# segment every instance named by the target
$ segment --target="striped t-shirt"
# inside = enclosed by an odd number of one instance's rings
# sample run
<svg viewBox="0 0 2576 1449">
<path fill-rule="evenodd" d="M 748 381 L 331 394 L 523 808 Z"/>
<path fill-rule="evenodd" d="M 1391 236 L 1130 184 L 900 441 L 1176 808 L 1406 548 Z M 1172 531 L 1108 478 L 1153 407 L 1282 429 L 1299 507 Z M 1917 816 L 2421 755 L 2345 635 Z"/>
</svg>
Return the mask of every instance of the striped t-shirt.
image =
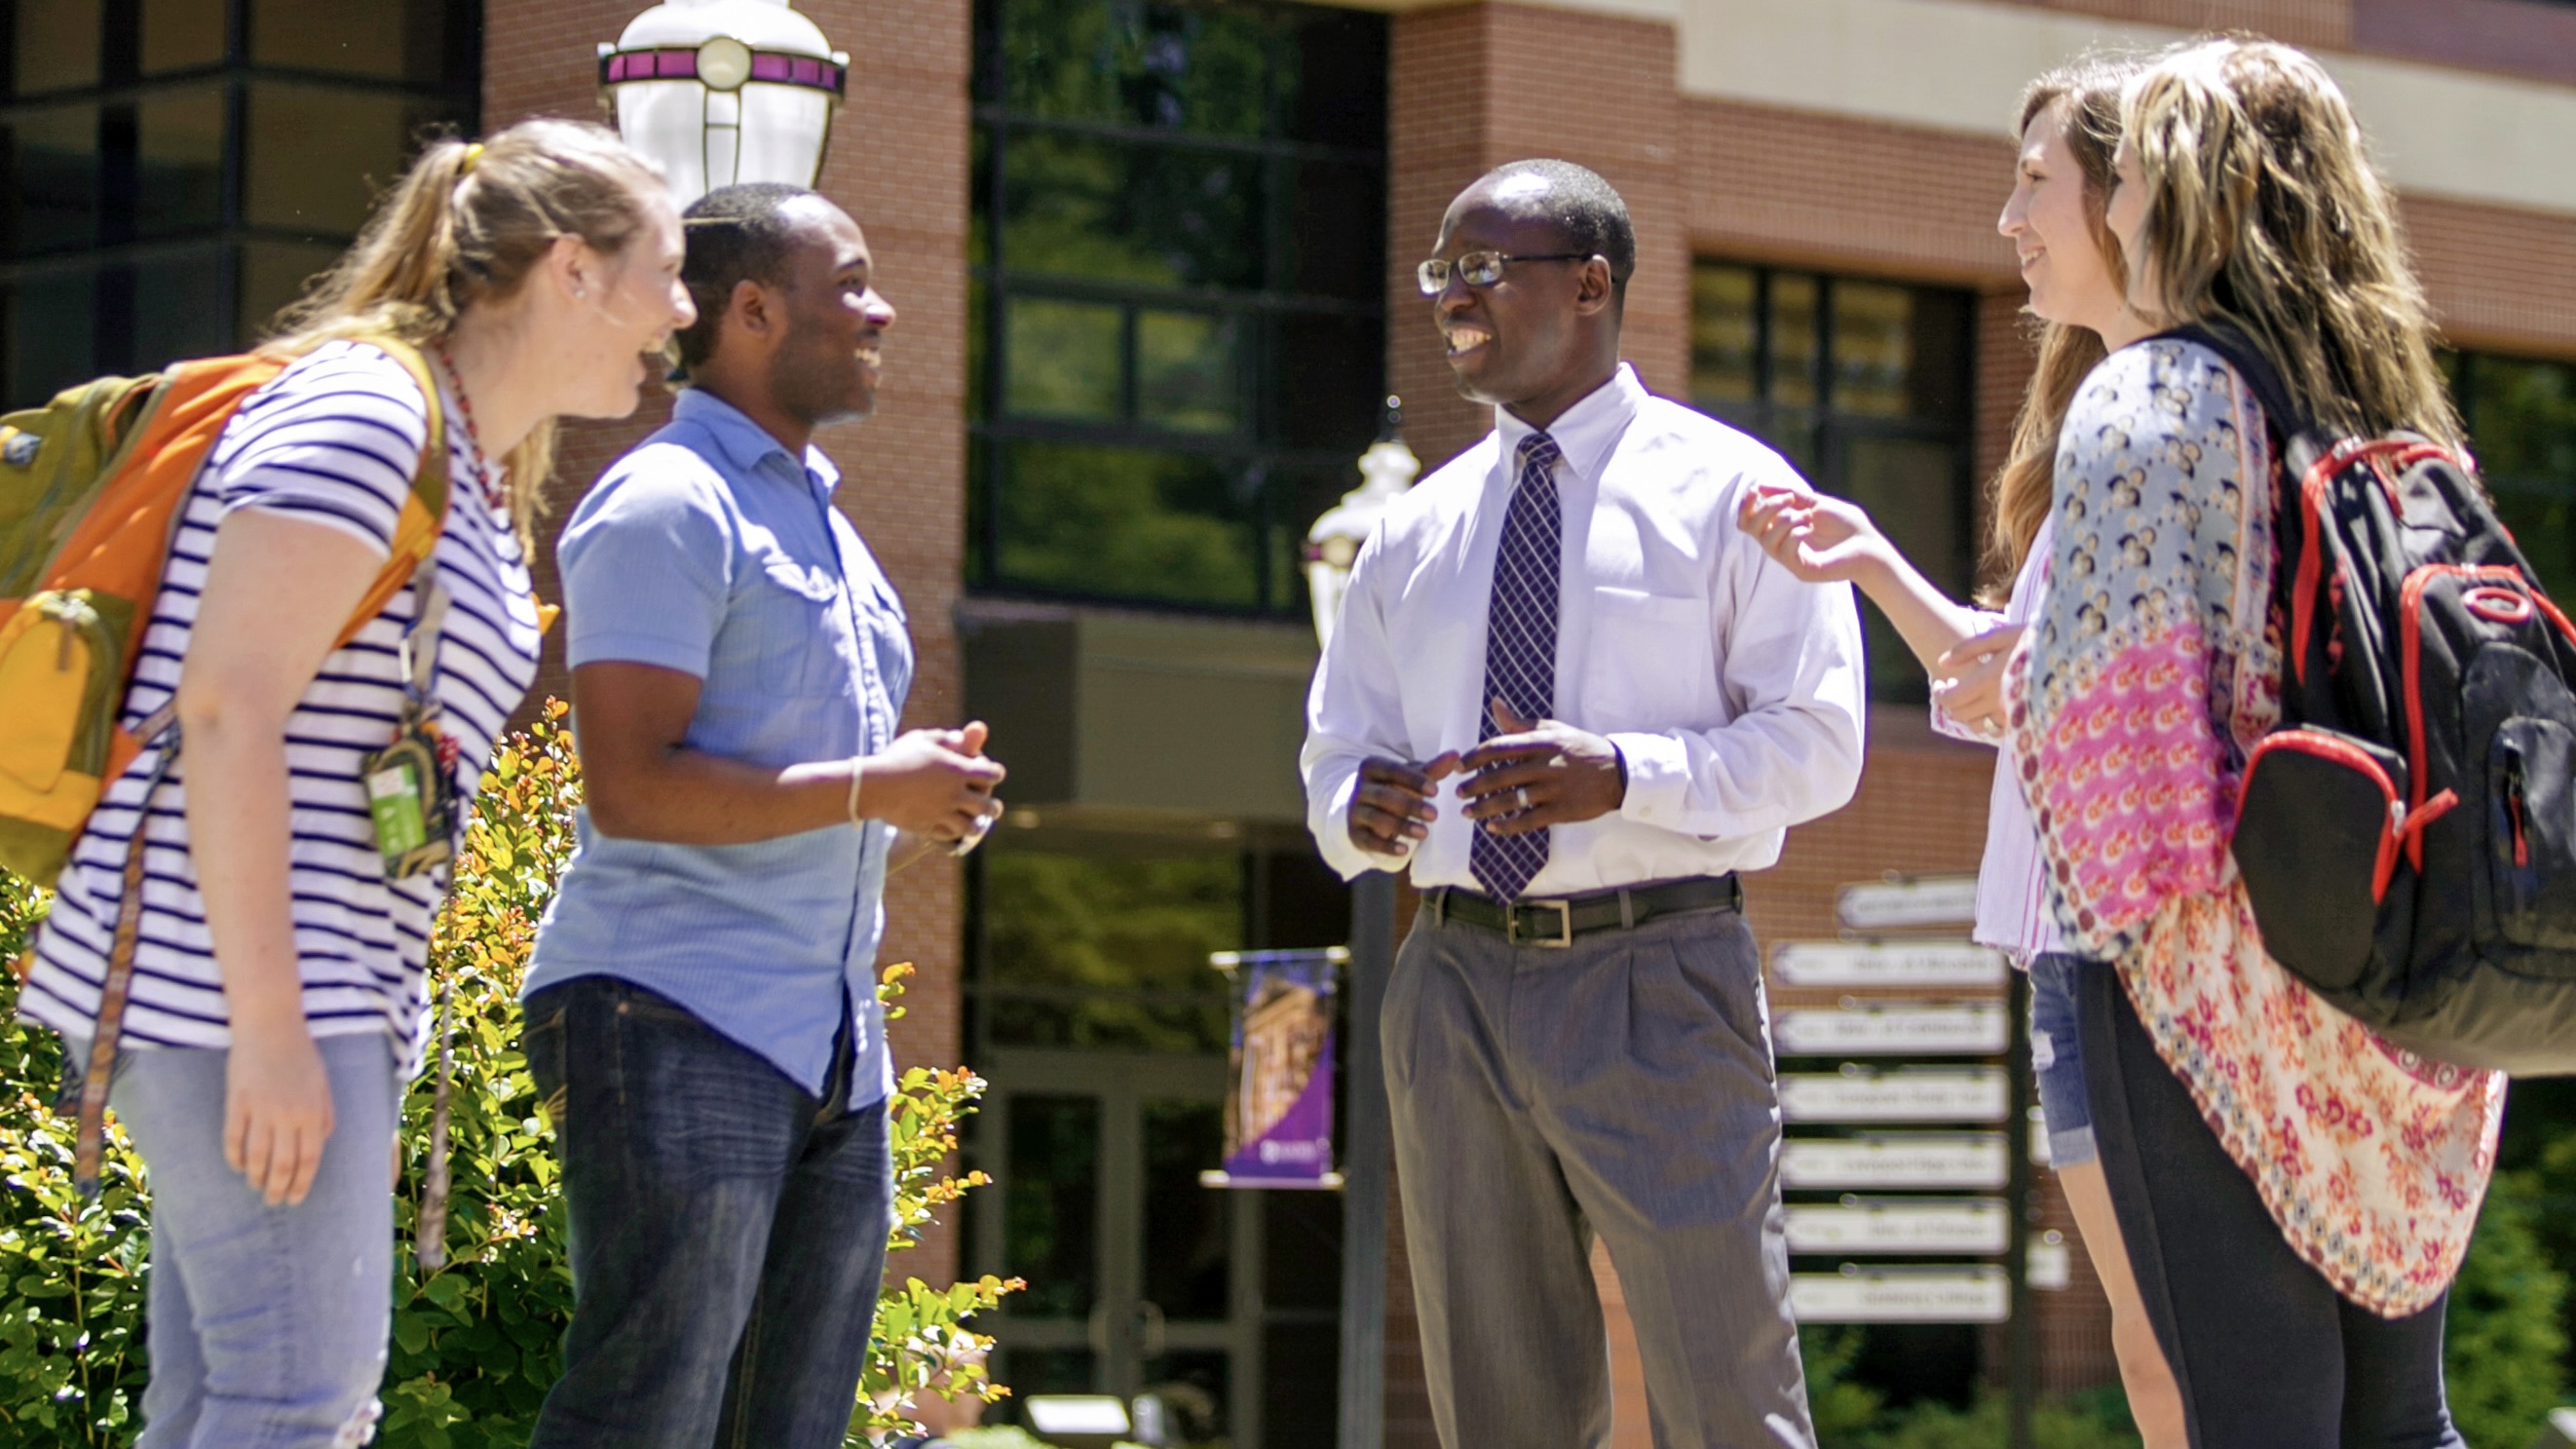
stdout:
<svg viewBox="0 0 2576 1449">
<path fill-rule="evenodd" d="M 395 738 L 403 695 L 397 648 L 419 604 L 417 584 L 405 586 L 351 642 L 327 657 L 285 726 L 290 781 L 292 913 L 308 1024 L 316 1038 L 383 1031 L 416 1056 L 423 1029 L 424 967 L 430 927 L 448 886 L 446 870 L 388 882 L 375 844 L 359 762 Z M 386 556 L 427 434 L 425 400 L 410 373 L 378 348 L 341 341 L 299 359 L 240 407 L 202 469 L 184 508 L 126 701 L 124 723 L 131 730 L 174 695 L 219 522 L 235 509 L 262 509 L 337 528 Z M 459 793 L 469 800 L 498 735 L 533 679 L 540 633 L 523 552 L 506 518 L 487 505 L 458 407 L 449 403 L 450 510 L 432 561 L 450 598 L 433 685 L 442 728 L 456 744 Z M 184 817 L 188 757 L 184 748 L 152 802 L 139 944 L 122 1041 L 129 1046 L 227 1047 L 231 1036 Z M 23 1016 L 79 1038 L 92 1032 L 131 834 L 158 751 L 148 750 L 108 787 L 62 873 L 21 1004 Z"/>
</svg>

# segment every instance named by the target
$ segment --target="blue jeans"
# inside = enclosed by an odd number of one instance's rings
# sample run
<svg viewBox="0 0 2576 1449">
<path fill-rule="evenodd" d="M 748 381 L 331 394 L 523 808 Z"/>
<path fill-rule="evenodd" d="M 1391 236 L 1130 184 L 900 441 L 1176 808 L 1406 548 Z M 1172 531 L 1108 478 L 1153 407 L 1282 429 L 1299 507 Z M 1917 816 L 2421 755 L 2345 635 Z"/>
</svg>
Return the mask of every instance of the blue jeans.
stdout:
<svg viewBox="0 0 2576 1449">
<path fill-rule="evenodd" d="M 156 1048 L 121 1053 L 110 1101 L 146 1162 L 152 1199 L 148 1304 L 149 1379 L 138 1449 L 333 1449 L 365 1443 L 380 1412 L 376 1394 L 385 1372 L 391 1303 L 393 1235 L 390 1154 L 403 1086 L 390 1037 L 374 1033 L 320 1040 L 335 1119 L 308 1197 L 301 1204 L 269 1206 L 224 1159 L 227 1050 Z M 85 1060 L 88 1043 L 74 1041 L 69 1061 Z"/>
<path fill-rule="evenodd" d="M 847 1044 L 820 1099 L 667 998 L 614 978 L 586 976 L 529 997 L 523 1049 L 558 1136 L 577 1306 L 566 1340 L 566 1369 L 540 1410 L 531 1449 L 841 1449 L 865 1363 L 892 1216 L 890 1146 L 885 1102 L 849 1111 Z"/>
<path fill-rule="evenodd" d="M 2063 1170 L 2097 1160 L 2097 1149 L 2086 1095 L 2076 1002 L 2076 978 L 2081 971 L 2109 969 L 2102 963 L 2065 953 L 2042 953 L 2030 962 L 2031 1002 L 2031 1044 L 2035 1079 L 2045 1125 L 2052 1169 Z"/>
</svg>

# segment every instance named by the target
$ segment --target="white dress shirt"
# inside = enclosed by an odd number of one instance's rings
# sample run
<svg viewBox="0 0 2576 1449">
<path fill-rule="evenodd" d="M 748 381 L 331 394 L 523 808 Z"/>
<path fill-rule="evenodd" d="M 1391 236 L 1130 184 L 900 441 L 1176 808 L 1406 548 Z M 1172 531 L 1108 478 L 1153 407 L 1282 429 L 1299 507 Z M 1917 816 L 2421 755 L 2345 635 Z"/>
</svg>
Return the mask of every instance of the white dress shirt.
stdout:
<svg viewBox="0 0 2576 1449">
<path fill-rule="evenodd" d="M 2055 916 L 2046 867 L 2035 824 L 2019 783 L 2017 760 L 2008 734 L 2000 738 L 1984 735 L 1953 718 L 1936 700 L 1930 713 L 1934 729 L 1948 736 L 1999 748 L 1991 792 L 1987 842 L 1978 877 L 1973 940 L 2005 951 L 2026 966 L 2038 954 L 2064 950 Z M 2015 579 L 2006 607 L 2001 613 L 1980 613 L 1981 632 L 2005 625 L 2027 625 L 2035 619 L 2045 598 L 2053 537 L 2053 516 L 2045 518 Z"/>
<path fill-rule="evenodd" d="M 1860 629 L 1850 587 L 1804 585 L 1768 558 L 1733 522 L 1741 492 L 1756 482 L 1805 487 L 1793 469 L 1771 450 L 1711 418 L 1650 394 L 1624 364 L 1612 380 L 1573 406 L 1547 430 L 1562 452 L 1554 472 L 1564 516 L 1554 718 L 1613 740 L 1627 765 L 1628 787 L 1622 808 L 1593 822 L 1554 826 L 1550 860 L 1524 894 L 1533 899 L 1767 866 L 1777 861 L 1787 827 L 1828 813 L 1852 798 L 1863 759 L 1865 681 Z M 1478 743 L 1491 586 L 1518 442 L 1534 430 L 1499 408 L 1496 431 L 1398 499 L 1359 554 L 1335 631 L 1314 678 L 1302 764 L 1312 829 L 1326 861 L 1345 878 L 1406 863 L 1356 847 L 1346 825 L 1361 762 L 1375 755 L 1419 762 Z M 1469 869 L 1471 834 L 1452 776 L 1433 799 L 1440 816 L 1410 854 L 1415 885 L 1477 888 Z"/>
</svg>

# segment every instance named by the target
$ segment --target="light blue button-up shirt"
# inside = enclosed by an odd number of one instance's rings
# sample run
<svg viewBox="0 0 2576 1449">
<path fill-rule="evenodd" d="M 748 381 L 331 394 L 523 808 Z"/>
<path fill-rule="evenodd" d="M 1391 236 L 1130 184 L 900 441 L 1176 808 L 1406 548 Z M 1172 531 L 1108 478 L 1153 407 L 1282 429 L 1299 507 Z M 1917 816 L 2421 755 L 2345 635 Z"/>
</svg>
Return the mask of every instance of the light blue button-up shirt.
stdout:
<svg viewBox="0 0 2576 1449">
<path fill-rule="evenodd" d="M 618 660 L 681 670 L 704 681 L 686 748 L 769 767 L 879 752 L 891 742 L 913 673 L 913 657 L 899 600 L 858 533 L 830 503 L 838 471 L 818 448 L 801 461 L 736 407 L 696 389 L 679 396 L 672 422 L 615 463 L 573 513 L 558 543 L 571 666 Z M 891 828 L 840 826 L 744 845 L 696 846 L 602 836 L 582 810 L 576 852 L 537 936 L 526 992 L 589 975 L 615 976 L 677 1001 L 718 1032 L 760 1054 L 812 1094 L 822 1090 L 846 999 L 856 1055 L 849 1105 L 861 1108 L 889 1092 L 892 1075 L 872 968 L 883 931 L 882 892 Z"/>
</svg>

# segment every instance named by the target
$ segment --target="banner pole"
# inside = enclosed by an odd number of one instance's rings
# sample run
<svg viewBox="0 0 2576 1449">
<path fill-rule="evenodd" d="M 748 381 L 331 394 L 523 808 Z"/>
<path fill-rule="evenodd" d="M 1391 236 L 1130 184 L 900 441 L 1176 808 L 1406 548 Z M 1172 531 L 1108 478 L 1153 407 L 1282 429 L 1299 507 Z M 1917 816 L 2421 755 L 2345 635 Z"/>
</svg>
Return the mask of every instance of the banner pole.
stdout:
<svg viewBox="0 0 2576 1449">
<path fill-rule="evenodd" d="M 1348 1121 L 1344 1127 L 1344 1225 L 1338 1449 L 1383 1449 L 1387 1222 L 1391 1168 L 1389 1108 L 1381 1065 L 1380 1014 L 1392 968 L 1397 878 L 1385 871 L 1367 871 L 1353 885 L 1344 1067 Z"/>
</svg>

